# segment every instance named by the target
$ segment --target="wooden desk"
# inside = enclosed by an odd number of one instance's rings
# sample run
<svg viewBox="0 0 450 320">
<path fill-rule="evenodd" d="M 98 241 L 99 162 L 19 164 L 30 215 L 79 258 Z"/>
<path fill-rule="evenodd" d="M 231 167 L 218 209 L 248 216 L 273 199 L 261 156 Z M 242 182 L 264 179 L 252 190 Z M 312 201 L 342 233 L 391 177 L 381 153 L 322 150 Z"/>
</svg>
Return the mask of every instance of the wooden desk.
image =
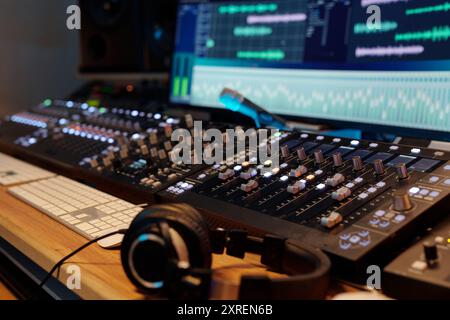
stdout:
<svg viewBox="0 0 450 320">
<path fill-rule="evenodd" d="M 0 235 L 12 245 L 44 269 L 48 271 L 59 260 L 86 242 L 84 238 L 42 213 L 8 194 L 5 187 L 0 187 Z M 74 292 L 84 299 L 144 299 L 127 278 L 121 266 L 119 251 L 105 250 L 94 244 L 72 258 L 63 266 L 58 275 L 60 281 L 65 284 L 68 276 L 66 268 L 73 264 L 79 266 L 81 273 L 81 289 Z M 221 277 L 236 283 L 242 274 L 266 273 L 275 277 L 283 276 L 265 270 L 258 261 L 258 257 L 254 255 L 248 255 L 244 261 L 224 255 L 214 255 L 213 260 L 213 267 Z M 355 290 L 349 287 L 333 284 L 329 297 L 338 292 Z"/>
</svg>

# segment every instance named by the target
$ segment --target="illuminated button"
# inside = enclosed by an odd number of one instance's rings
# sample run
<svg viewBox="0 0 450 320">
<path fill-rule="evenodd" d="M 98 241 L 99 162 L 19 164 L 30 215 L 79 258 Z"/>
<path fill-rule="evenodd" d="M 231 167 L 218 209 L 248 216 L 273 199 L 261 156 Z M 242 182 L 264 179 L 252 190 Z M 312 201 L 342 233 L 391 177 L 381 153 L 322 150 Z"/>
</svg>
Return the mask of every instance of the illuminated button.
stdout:
<svg viewBox="0 0 450 320">
<path fill-rule="evenodd" d="M 333 141 L 335 143 L 339 143 L 343 140 L 342 139 L 338 138 L 334 138 Z"/>
<path fill-rule="evenodd" d="M 355 184 L 350 182 L 351 183 L 348 183 L 345 185 L 346 187 L 351 189 L 355 187 Z"/>
<path fill-rule="evenodd" d="M 428 178 L 428 182 L 430 183 L 434 183 L 433 184 L 439 181 L 440 180 L 439 177 L 433 176 L 432 177 L 431 176 L 429 180 Z"/>
<path fill-rule="evenodd" d="M 325 139 L 325 137 L 323 136 L 318 136 L 317 135 L 316 140 L 321 141 Z"/>
<path fill-rule="evenodd" d="M 412 150 L 411 148 L 411 153 L 414 154 L 419 154 L 421 151 L 421 149 L 417 148 L 413 148 Z"/>
<path fill-rule="evenodd" d="M 359 246 L 360 244 L 361 246 L 366 247 L 370 245 L 370 240 L 362 240 L 359 242 Z"/>
<path fill-rule="evenodd" d="M 435 154 L 433 155 L 440 157 L 445 155 L 445 153 L 441 151 L 437 151 L 433 153 Z"/>
<path fill-rule="evenodd" d="M 394 146 L 390 146 L 389 149 L 393 151 L 395 151 L 399 149 L 399 146 L 393 145 Z"/>
<path fill-rule="evenodd" d="M 358 197 L 363 200 L 364 199 L 366 199 L 369 195 L 366 193 L 360 193 Z"/>
<path fill-rule="evenodd" d="M 443 183 L 445 185 L 450 186 L 450 179 L 446 179 Z"/>
<path fill-rule="evenodd" d="M 248 180 L 257 175 L 257 171 L 254 169 L 250 169 L 245 172 L 241 172 L 240 177 L 243 179 Z"/>
<path fill-rule="evenodd" d="M 309 137 L 309 135 L 304 133 L 303 135 L 302 133 L 300 137 L 303 139 L 305 139 Z"/>
<path fill-rule="evenodd" d="M 413 187 L 409 189 L 409 193 L 414 195 L 415 194 L 419 193 L 420 192 L 420 188 L 416 187 Z"/>
<path fill-rule="evenodd" d="M 272 173 L 270 172 L 266 172 L 262 175 L 266 178 L 268 178 L 272 176 Z"/>
<path fill-rule="evenodd" d="M 280 179 L 280 181 L 284 182 L 288 180 L 290 178 L 287 176 L 282 176 Z"/>
<path fill-rule="evenodd" d="M 270 160 L 266 160 L 264 163 L 264 167 L 271 167 L 272 165 L 272 161 Z"/>
<path fill-rule="evenodd" d="M 339 245 L 341 249 L 345 250 L 349 250 L 347 249 L 351 248 L 351 243 L 340 243 Z"/>
<path fill-rule="evenodd" d="M 316 187 L 316 189 L 321 190 L 325 189 L 326 187 L 326 185 L 322 183 L 320 185 L 319 183 Z"/>
<path fill-rule="evenodd" d="M 354 235 L 349 239 L 349 243 L 350 242 L 353 244 L 358 244 L 360 242 L 361 238 L 359 236 L 355 235 Z"/>
<path fill-rule="evenodd" d="M 417 260 L 412 263 L 411 268 L 418 271 L 425 271 L 427 268 L 427 263 L 423 261 Z"/>
<path fill-rule="evenodd" d="M 358 184 L 363 182 L 363 178 L 359 177 L 355 179 L 354 178 L 354 182 Z"/>
<path fill-rule="evenodd" d="M 380 220 L 376 218 L 372 218 L 374 219 L 369 220 L 369 224 L 374 225 L 372 226 L 379 225 L 377 224 L 381 221 Z"/>
<path fill-rule="evenodd" d="M 311 181 L 315 179 L 315 176 L 313 175 L 308 175 L 306 178 L 306 180 Z"/>
<path fill-rule="evenodd" d="M 349 143 L 353 146 L 357 146 L 361 143 L 357 140 L 353 140 Z"/>
<path fill-rule="evenodd" d="M 377 148 L 379 146 L 378 143 L 370 143 L 369 146 L 371 148 Z"/>
<path fill-rule="evenodd" d="M 242 166 L 238 165 L 234 167 L 233 170 L 236 171 L 240 171 L 242 168 Z"/>
<path fill-rule="evenodd" d="M 340 239 L 344 240 L 345 241 L 349 239 L 351 235 L 347 233 L 342 234 L 340 235 Z"/>
<path fill-rule="evenodd" d="M 387 228 L 390 224 L 390 222 L 386 220 L 383 220 L 377 225 L 381 228 Z"/>
<path fill-rule="evenodd" d="M 375 185 L 379 188 L 382 188 L 386 186 L 386 183 L 382 181 L 380 182 L 379 182 Z"/>
<path fill-rule="evenodd" d="M 324 174 L 323 173 L 323 170 L 318 170 L 313 173 L 317 176 L 320 175 Z"/>
<path fill-rule="evenodd" d="M 445 244 L 445 239 L 443 237 L 439 236 L 437 236 L 436 238 L 435 236 L 434 242 L 437 244 Z"/>
<path fill-rule="evenodd" d="M 383 217 L 386 213 L 387 212 L 383 210 L 379 210 L 375 212 L 375 215 L 378 217 Z"/>
<path fill-rule="evenodd" d="M 396 215 L 394 219 L 396 222 L 402 222 L 407 218 L 403 215 Z"/>
<path fill-rule="evenodd" d="M 368 189 L 367 192 L 370 193 L 375 193 L 377 190 L 377 188 L 372 187 Z"/>
<path fill-rule="evenodd" d="M 440 194 L 440 192 L 436 191 L 432 191 L 429 195 L 430 197 L 435 198 L 439 196 Z"/>
<path fill-rule="evenodd" d="M 444 168 L 445 171 L 450 171 L 450 165 L 445 165 Z"/>
<path fill-rule="evenodd" d="M 365 237 L 369 236 L 369 231 L 365 230 L 358 232 L 358 235 L 365 238 Z"/>
</svg>

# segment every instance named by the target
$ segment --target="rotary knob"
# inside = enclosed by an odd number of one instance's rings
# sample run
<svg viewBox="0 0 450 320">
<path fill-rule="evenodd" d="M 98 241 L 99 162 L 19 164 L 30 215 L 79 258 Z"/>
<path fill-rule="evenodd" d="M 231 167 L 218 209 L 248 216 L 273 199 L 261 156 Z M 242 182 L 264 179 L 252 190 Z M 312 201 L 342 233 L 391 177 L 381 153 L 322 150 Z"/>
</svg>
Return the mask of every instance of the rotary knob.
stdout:
<svg viewBox="0 0 450 320">
<path fill-rule="evenodd" d="M 384 165 L 382 160 L 378 159 L 376 160 L 375 160 L 373 164 L 375 172 L 378 175 L 382 175 L 386 172 L 385 171 Z"/>
<path fill-rule="evenodd" d="M 333 154 L 333 163 L 335 167 L 339 167 L 342 166 L 343 162 L 341 153 L 340 152 L 336 152 L 338 153 Z"/>
<path fill-rule="evenodd" d="M 409 176 L 409 174 L 406 165 L 403 163 L 399 163 L 396 167 L 397 176 L 399 180 L 403 180 L 408 178 Z"/>
<path fill-rule="evenodd" d="M 404 192 L 395 192 L 393 196 L 393 209 L 396 211 L 400 211 L 400 212 L 409 210 L 413 207 L 409 194 Z"/>
<path fill-rule="evenodd" d="M 303 161 L 307 158 L 305 150 L 302 146 L 301 148 L 298 149 L 297 152 L 298 159 L 301 161 Z"/>
<path fill-rule="evenodd" d="M 324 158 L 322 150 L 318 150 L 314 152 L 314 156 L 316 164 L 321 164 L 324 160 Z"/>
<path fill-rule="evenodd" d="M 354 171 L 359 171 L 363 169 L 363 164 L 360 156 L 356 156 L 352 158 L 352 162 Z"/>
</svg>

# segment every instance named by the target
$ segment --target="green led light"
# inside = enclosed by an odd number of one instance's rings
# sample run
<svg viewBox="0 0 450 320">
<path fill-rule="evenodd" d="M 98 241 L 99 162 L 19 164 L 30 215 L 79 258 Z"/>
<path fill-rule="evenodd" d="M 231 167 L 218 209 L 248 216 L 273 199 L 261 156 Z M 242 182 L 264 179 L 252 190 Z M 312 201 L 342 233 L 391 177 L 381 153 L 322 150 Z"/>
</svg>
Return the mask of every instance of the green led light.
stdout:
<svg viewBox="0 0 450 320">
<path fill-rule="evenodd" d="M 249 13 L 256 13 L 273 12 L 277 10 L 278 9 L 278 5 L 274 3 L 269 3 L 271 4 L 260 4 L 238 5 L 233 5 L 219 6 L 218 10 L 220 14 L 228 14 Z"/>
<path fill-rule="evenodd" d="M 180 77 L 174 77 L 173 86 L 173 96 L 177 97 L 178 96 L 180 95 L 180 85 L 181 81 Z"/>
<path fill-rule="evenodd" d="M 98 107 L 99 107 L 100 103 L 100 101 L 99 100 L 91 99 L 92 100 L 88 100 L 87 103 L 89 106 Z"/>
<path fill-rule="evenodd" d="M 50 107 L 52 103 L 52 100 L 50 99 L 45 99 L 43 103 L 45 107 Z"/>
<path fill-rule="evenodd" d="M 237 54 L 237 58 L 246 59 L 254 59 L 273 60 L 283 60 L 285 57 L 285 53 L 281 50 L 266 50 L 264 51 L 238 51 Z"/>
<path fill-rule="evenodd" d="M 272 28 L 263 26 L 245 26 L 243 27 L 239 26 L 234 28 L 233 32 L 235 37 L 247 37 L 260 36 L 264 36 L 272 34 Z"/>
<path fill-rule="evenodd" d="M 182 79 L 181 86 L 181 96 L 183 96 L 183 97 L 188 95 L 189 83 L 189 78 L 186 77 Z"/>
<path fill-rule="evenodd" d="M 450 11 L 450 4 L 449 2 L 445 2 L 445 3 L 437 5 L 424 7 L 412 8 L 406 10 L 406 15 L 415 15 L 431 13 L 440 12 L 445 12 Z"/>
<path fill-rule="evenodd" d="M 432 29 L 423 31 L 411 32 L 404 33 L 395 35 L 395 42 L 408 41 L 421 41 L 430 40 L 434 42 L 441 41 L 447 41 L 450 37 L 450 26 L 441 26 L 439 27 L 435 27 Z"/>
<path fill-rule="evenodd" d="M 107 112 L 107 109 L 103 107 L 102 106 L 99 110 L 99 114 L 100 112 L 102 114 Z"/>
</svg>

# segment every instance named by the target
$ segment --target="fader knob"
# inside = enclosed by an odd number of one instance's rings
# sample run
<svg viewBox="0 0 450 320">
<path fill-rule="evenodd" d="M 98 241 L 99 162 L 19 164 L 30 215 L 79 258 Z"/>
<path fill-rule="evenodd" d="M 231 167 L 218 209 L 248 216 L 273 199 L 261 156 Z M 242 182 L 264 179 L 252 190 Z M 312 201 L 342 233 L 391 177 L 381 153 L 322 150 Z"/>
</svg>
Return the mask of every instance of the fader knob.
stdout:
<svg viewBox="0 0 450 320">
<path fill-rule="evenodd" d="M 318 164 L 322 163 L 324 161 L 324 157 L 322 151 L 323 150 L 318 150 L 314 152 L 315 163 L 316 162 Z"/>
<path fill-rule="evenodd" d="M 341 153 L 340 152 L 336 152 L 338 153 L 333 154 L 333 163 L 335 167 L 339 167 L 342 166 L 343 162 Z"/>
<path fill-rule="evenodd" d="M 406 165 L 403 163 L 399 163 L 396 167 L 397 176 L 399 180 L 403 180 L 408 178 L 409 176 L 409 174 Z"/>
<path fill-rule="evenodd" d="M 407 211 L 411 209 L 413 207 L 412 204 L 409 194 L 404 192 L 395 192 L 393 196 L 393 209 L 396 211 Z"/>
<path fill-rule="evenodd" d="M 298 159 L 301 161 L 303 161 L 307 158 L 305 150 L 302 146 L 301 148 L 298 149 L 297 152 Z"/>
<path fill-rule="evenodd" d="M 363 169 L 363 164 L 360 156 L 356 156 L 352 158 L 353 167 L 354 171 L 359 171 Z"/>
<path fill-rule="evenodd" d="M 378 175 L 382 175 L 386 172 L 385 171 L 384 165 L 382 160 L 378 159 L 376 159 L 373 164 L 375 172 Z"/>
</svg>

